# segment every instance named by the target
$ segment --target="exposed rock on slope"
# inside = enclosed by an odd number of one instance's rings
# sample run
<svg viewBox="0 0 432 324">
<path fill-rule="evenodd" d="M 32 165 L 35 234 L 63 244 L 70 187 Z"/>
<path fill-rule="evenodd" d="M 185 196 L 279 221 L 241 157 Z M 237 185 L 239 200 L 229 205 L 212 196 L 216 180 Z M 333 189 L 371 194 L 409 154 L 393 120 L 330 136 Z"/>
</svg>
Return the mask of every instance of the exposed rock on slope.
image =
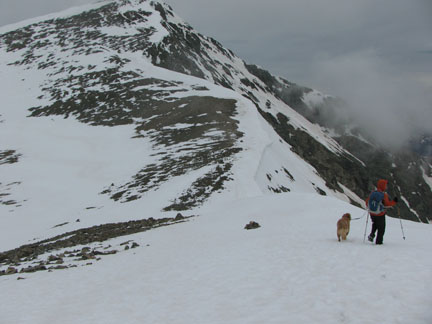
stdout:
<svg viewBox="0 0 432 324">
<path fill-rule="evenodd" d="M 234 167 L 241 153 L 252 146 L 253 141 L 243 143 L 250 134 L 245 134 L 240 125 L 245 122 L 239 110 L 240 101 L 246 110 L 256 109 L 273 128 L 285 145 L 279 149 L 290 148 L 296 161 L 298 157 L 313 167 L 306 189 L 325 194 L 338 196 L 357 204 L 372 190 L 378 178 L 388 178 L 391 185 L 391 195 L 400 196 L 403 218 L 426 222 L 431 220 L 432 194 L 430 183 L 430 164 L 414 154 L 392 154 L 365 140 L 363 134 L 353 130 L 350 119 L 343 114 L 343 102 L 339 100 L 272 75 L 260 67 L 246 64 L 232 52 L 213 39 L 203 36 L 178 17 L 168 5 L 154 1 L 136 0 L 103 1 L 81 13 L 65 14 L 15 29 L 7 30 L 0 35 L 0 47 L 6 71 L 25 71 L 34 73 L 38 90 L 30 106 L 20 109 L 28 109 L 29 118 L 56 116 L 74 118 L 89 125 L 115 127 L 128 124 L 136 130 L 133 138 L 149 140 L 152 146 L 151 158 L 127 178 L 110 181 L 104 184 L 96 194 L 101 193 L 120 203 L 129 203 L 140 199 L 150 192 L 159 190 L 176 178 L 194 174 L 193 178 L 164 203 L 163 210 L 185 210 L 201 205 L 213 195 L 225 189 L 230 181 L 236 178 Z M 258 184 L 262 191 L 287 192 L 293 190 L 305 190 L 305 186 L 289 187 L 285 183 L 296 183 L 298 179 L 292 168 L 293 160 L 278 160 L 274 170 L 262 168 L 255 178 L 264 179 Z M 1 162 L 19 160 L 18 148 L 1 147 Z M 318 185 L 312 179 L 317 174 L 323 179 L 324 185 Z M 231 90 L 230 94 L 221 94 L 220 87 Z M 4 198 L 6 190 L 2 183 L 1 191 Z M 242 95 L 244 99 L 238 99 L 233 93 Z M 23 79 L 23 85 L 31 81 Z"/>
</svg>

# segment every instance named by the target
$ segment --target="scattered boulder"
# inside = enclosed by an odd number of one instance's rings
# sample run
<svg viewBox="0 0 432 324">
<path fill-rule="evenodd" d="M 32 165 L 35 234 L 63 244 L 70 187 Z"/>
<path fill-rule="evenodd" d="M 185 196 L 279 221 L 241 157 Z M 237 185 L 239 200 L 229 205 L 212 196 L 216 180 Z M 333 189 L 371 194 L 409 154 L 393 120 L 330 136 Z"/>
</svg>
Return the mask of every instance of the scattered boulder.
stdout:
<svg viewBox="0 0 432 324">
<path fill-rule="evenodd" d="M 257 222 L 251 221 L 245 226 L 244 230 L 245 229 L 248 230 L 252 229 L 256 229 L 260 227 L 261 227 Z"/>
<path fill-rule="evenodd" d="M 41 264 L 42 265 L 30 266 L 26 268 L 21 269 L 20 273 L 30 273 L 38 271 L 47 270 L 46 266 Z"/>
<path fill-rule="evenodd" d="M 180 213 L 178 213 L 175 218 L 174 220 L 177 221 L 185 219 L 184 218 L 184 216 Z"/>
<path fill-rule="evenodd" d="M 184 216 L 179 212 L 175 218 L 167 218 L 155 219 L 151 217 L 147 219 L 117 223 L 111 223 L 99 225 L 87 228 L 83 228 L 70 232 L 64 233 L 48 239 L 21 246 L 15 249 L 3 252 L 0 252 L 0 265 L 4 269 L 0 271 L 0 276 L 18 273 L 26 273 L 47 270 L 66 269 L 74 266 L 70 265 L 64 265 L 69 258 L 74 258 L 73 261 L 83 261 L 100 260 L 100 256 L 115 254 L 120 251 L 112 249 L 111 245 L 103 247 L 103 252 L 90 247 L 87 245 L 95 242 L 103 242 L 113 238 L 124 236 L 146 231 L 163 226 L 168 226 L 174 224 L 178 221 L 184 221 L 195 216 Z M 138 247 L 141 245 L 129 240 L 121 244 L 125 250 Z M 39 264 L 26 264 L 28 267 L 21 263 L 37 260 L 38 256 L 48 253 L 44 261 L 40 261 Z M 57 255 L 54 251 L 75 247 L 86 245 L 81 248 L 73 250 L 65 250 Z"/>
<path fill-rule="evenodd" d="M 119 245 L 122 246 L 123 246 L 128 244 L 132 241 L 130 240 L 125 242 L 124 242 Z"/>
<path fill-rule="evenodd" d="M 63 260 L 60 256 L 50 255 L 47 260 L 50 263 L 56 263 L 58 264 L 63 262 Z"/>
<path fill-rule="evenodd" d="M 92 253 L 94 256 L 99 255 L 110 255 L 115 254 L 119 251 L 115 250 L 107 251 L 103 252 L 94 250 Z"/>
<path fill-rule="evenodd" d="M 54 226 L 53 228 L 65 226 L 64 225 L 70 224 L 67 222 L 65 222 Z"/>
<path fill-rule="evenodd" d="M 82 252 L 81 255 L 81 260 L 87 260 L 94 259 L 96 258 L 94 253 L 92 252 Z"/>
</svg>

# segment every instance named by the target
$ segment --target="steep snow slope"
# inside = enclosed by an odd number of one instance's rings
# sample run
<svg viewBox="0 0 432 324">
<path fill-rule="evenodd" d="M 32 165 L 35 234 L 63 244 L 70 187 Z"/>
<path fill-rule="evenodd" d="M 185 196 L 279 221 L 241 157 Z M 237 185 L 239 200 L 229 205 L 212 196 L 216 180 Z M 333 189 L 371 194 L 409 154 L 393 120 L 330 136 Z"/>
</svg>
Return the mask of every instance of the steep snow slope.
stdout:
<svg viewBox="0 0 432 324">
<path fill-rule="evenodd" d="M 108 196 L 99 194 L 107 184 L 123 181 L 138 171 L 143 164 L 158 163 L 157 155 L 158 151 L 146 137 L 134 138 L 134 128 L 127 125 L 111 127 L 85 125 L 71 118 L 65 119 L 54 117 L 26 118 L 26 110 L 16 108 L 29 106 L 38 86 L 30 87 L 31 91 L 25 91 L 20 85 L 22 78 L 34 81 L 36 74 L 25 71 L 17 75 L 9 71 L 2 87 L 8 95 L 4 101 L 6 107 L 2 111 L 3 122 L 0 129 L 1 136 L 6 139 L 6 148 L 12 148 L 19 152 L 18 163 L 1 165 L 3 172 L 0 180 L 15 203 L 0 205 L 2 212 L 1 241 L 2 251 L 18 246 L 36 238 L 40 239 L 80 227 L 86 227 L 96 224 L 142 218 L 144 213 L 159 213 L 169 200 L 177 196 L 189 186 L 197 176 L 205 172 L 209 167 L 171 179 L 158 190 L 149 192 L 137 200 L 122 204 L 111 200 Z M 197 82 L 210 90 L 184 90 L 183 96 L 208 95 L 235 99 L 239 129 L 243 134 L 239 152 L 233 162 L 231 180 L 226 184 L 225 193 L 214 199 L 227 201 L 271 191 L 315 192 L 319 188 L 326 188 L 325 183 L 308 164 L 291 151 L 286 143 L 282 143 L 271 127 L 262 120 L 250 102 L 234 92 L 192 77 L 170 73 L 171 80 L 176 76 L 182 83 L 191 82 L 192 86 Z M 148 65 L 147 76 L 153 69 L 154 75 L 166 73 L 162 70 Z M 70 223 L 60 229 L 52 227 L 65 222 Z M 206 140 L 204 136 L 200 141 L 205 146 Z M 172 127 L 182 129 L 180 124 Z M 267 183 L 275 183 L 273 187 Z"/>
<path fill-rule="evenodd" d="M 302 323 L 400 323 L 429 324 L 432 319 L 432 311 L 430 307 L 432 256 L 429 248 L 431 241 L 430 226 L 403 221 L 406 239 L 402 239 L 399 221 L 388 217 L 384 246 L 377 246 L 363 241 L 365 218 L 351 223 L 351 231 L 346 242 L 338 243 L 336 237 L 336 222 L 342 213 L 351 212 L 354 217 L 362 217 L 363 211 L 336 199 L 312 194 L 291 193 L 247 198 L 223 205 L 213 204 L 198 211 L 199 216 L 188 222 L 108 241 L 116 249 L 124 241 L 133 240 L 141 246 L 104 257 L 101 261 L 90 260 L 78 262 L 79 266 L 73 269 L 13 275 L 0 277 L 2 292 L 0 299 L 0 312 L 5 323 L 47 323 L 60 320 L 64 323 Z M 251 220 L 255 220 L 262 226 L 258 229 L 247 231 L 242 227 Z M 90 261 L 93 266 L 83 266 Z M 18 276 L 26 279 L 17 281 Z"/>
<path fill-rule="evenodd" d="M 89 126 L 70 118 L 66 119 L 55 117 L 26 118 L 27 111 L 21 107 L 28 107 L 38 91 L 37 83 L 32 86 L 30 82 L 37 80 L 36 73 L 24 71 L 19 75 L 8 70 L 3 66 L 2 88 L 8 95 L 4 97 L 2 113 L 3 120 L 0 130 L 4 148 L 12 148 L 19 153 L 18 163 L 2 165 L 1 183 L 7 191 L 8 195 L 15 203 L 0 205 L 2 212 L 2 249 L 10 248 L 41 235 L 37 230 L 48 229 L 62 222 L 74 222 L 77 218 L 81 218 L 80 226 L 88 226 L 95 223 L 103 223 L 123 219 L 141 218 L 142 212 L 162 209 L 167 202 L 189 185 L 194 175 L 184 177 L 164 187 L 162 196 L 158 191 L 142 199 L 123 204 L 113 202 L 108 196 L 98 194 L 112 182 L 123 181 L 138 171 L 145 164 L 158 163 L 156 156 L 158 152 L 147 138 L 131 138 L 136 135 L 133 127 L 127 125 L 113 127 Z M 245 110 L 243 116 L 252 113 L 251 117 L 246 117 L 245 127 L 254 127 L 254 110 L 246 111 L 247 102 L 233 92 L 209 84 L 205 85 L 212 90 L 199 92 L 214 96 L 227 94 L 239 100 L 239 109 Z M 249 144 L 249 136 L 244 136 L 245 144 L 256 147 L 259 155 L 259 140 Z M 26 91 L 20 84 L 22 78 L 29 80 L 26 84 L 32 90 Z M 196 81 L 186 76 L 177 74 L 178 79 Z M 205 145 L 206 137 L 199 140 Z M 190 91 L 190 95 L 195 95 L 196 91 Z M 16 229 L 12 236 L 11 227 Z M 198 80 L 200 85 L 206 82 Z M 153 67 L 149 65 L 147 72 Z"/>
</svg>

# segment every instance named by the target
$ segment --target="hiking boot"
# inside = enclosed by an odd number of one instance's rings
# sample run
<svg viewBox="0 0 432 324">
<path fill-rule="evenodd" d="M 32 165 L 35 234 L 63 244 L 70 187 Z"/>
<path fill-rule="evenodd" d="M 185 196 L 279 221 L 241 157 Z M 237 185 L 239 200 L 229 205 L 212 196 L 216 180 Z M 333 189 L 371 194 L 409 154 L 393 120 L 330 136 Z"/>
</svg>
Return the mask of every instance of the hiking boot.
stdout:
<svg viewBox="0 0 432 324">
<path fill-rule="evenodd" d="M 375 235 L 371 234 L 368 236 L 368 241 L 373 242 Z"/>
</svg>

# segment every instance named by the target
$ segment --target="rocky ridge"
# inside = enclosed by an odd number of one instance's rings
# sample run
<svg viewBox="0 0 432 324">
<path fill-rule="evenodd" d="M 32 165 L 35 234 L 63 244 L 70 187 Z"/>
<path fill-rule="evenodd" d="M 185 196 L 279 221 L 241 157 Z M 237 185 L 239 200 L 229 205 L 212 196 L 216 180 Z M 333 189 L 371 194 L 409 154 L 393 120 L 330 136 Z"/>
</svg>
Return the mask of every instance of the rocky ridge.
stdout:
<svg viewBox="0 0 432 324">
<path fill-rule="evenodd" d="M 87 228 L 83 228 L 56 236 L 48 239 L 25 245 L 12 250 L 0 253 L 0 276 L 5 275 L 10 275 L 18 273 L 29 273 L 39 271 L 46 271 L 59 270 L 86 265 L 90 265 L 95 261 L 99 261 L 101 257 L 118 253 L 123 250 L 127 250 L 139 247 L 139 244 L 131 240 L 126 241 L 118 244 L 114 239 L 128 236 L 165 226 L 168 226 L 188 221 L 192 216 L 184 216 L 178 212 L 177 217 L 157 219 L 151 218 L 133 221 L 100 225 Z M 67 224 L 60 224 L 56 226 L 63 226 Z"/>
</svg>

